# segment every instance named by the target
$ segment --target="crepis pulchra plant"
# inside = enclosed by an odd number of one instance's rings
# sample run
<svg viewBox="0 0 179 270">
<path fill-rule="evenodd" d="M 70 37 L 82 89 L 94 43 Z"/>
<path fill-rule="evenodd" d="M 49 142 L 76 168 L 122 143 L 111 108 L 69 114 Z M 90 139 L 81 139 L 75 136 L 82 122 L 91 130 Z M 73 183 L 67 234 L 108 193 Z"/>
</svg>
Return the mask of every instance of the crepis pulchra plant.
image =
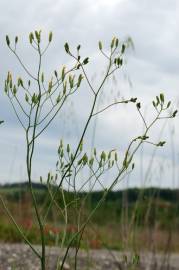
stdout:
<svg viewBox="0 0 179 270">
<path fill-rule="evenodd" d="M 64 232 L 61 241 L 61 247 L 65 243 L 67 226 L 69 221 L 69 206 L 73 205 L 76 212 L 76 226 L 77 230 L 67 242 L 66 251 L 62 259 L 57 261 L 57 269 L 63 269 L 69 250 L 72 244 L 76 243 L 75 268 L 77 270 L 77 256 L 84 230 L 96 211 L 104 201 L 107 195 L 122 178 L 134 169 L 134 155 L 143 143 L 148 143 L 160 147 L 164 145 L 166 141 L 154 142 L 150 139 L 148 134 L 150 129 L 160 120 L 168 118 L 173 118 L 177 115 L 177 110 L 168 113 L 171 103 L 165 101 L 164 93 L 160 93 L 152 103 L 156 114 L 153 120 L 149 124 L 145 119 L 142 110 L 141 104 L 135 96 L 127 99 L 118 100 L 102 108 L 98 109 L 97 104 L 103 87 L 108 79 L 116 72 L 121 69 L 124 64 L 125 53 L 130 44 L 129 40 L 122 42 L 115 36 L 107 49 L 100 40 L 98 44 L 99 51 L 106 60 L 106 72 L 96 88 L 88 77 L 87 66 L 91 59 L 87 56 L 81 56 L 81 45 L 78 45 L 74 51 L 70 48 L 69 44 L 65 43 L 64 48 L 66 53 L 73 60 L 70 68 L 64 65 L 59 69 L 53 70 L 49 80 L 45 74 L 43 66 L 43 58 L 53 39 L 52 31 L 48 34 L 48 43 L 44 46 L 41 31 L 34 31 L 29 34 L 28 40 L 31 47 L 37 54 L 37 72 L 33 73 L 24 63 L 18 53 L 18 46 L 19 38 L 17 35 L 13 41 L 6 35 L 6 42 L 8 47 L 24 70 L 27 79 L 23 79 L 21 76 L 16 79 L 13 78 L 12 72 L 8 72 L 7 77 L 5 81 L 4 90 L 11 104 L 17 118 L 24 131 L 26 143 L 26 165 L 29 188 L 33 204 L 35 215 L 40 232 L 41 246 L 41 252 L 33 246 L 14 219 L 6 206 L 1 195 L 1 201 L 9 217 L 14 224 L 23 239 L 29 246 L 40 261 L 42 270 L 47 269 L 46 260 L 46 250 L 45 227 L 49 211 L 56 206 L 64 219 Z M 33 163 L 33 159 L 35 151 L 36 141 L 54 120 L 64 106 L 69 98 L 79 91 L 85 79 L 92 96 L 91 105 L 83 128 L 77 144 L 72 146 L 65 144 L 61 139 L 58 151 L 58 160 L 56 166 L 56 175 L 48 174 L 46 182 L 51 200 L 49 204 L 41 211 L 38 206 L 32 183 Z M 119 155 L 116 149 L 98 152 L 96 147 L 89 153 L 84 148 L 84 140 L 91 121 L 98 115 L 108 110 L 112 107 L 121 104 L 129 104 L 134 105 L 145 127 L 143 133 L 131 140 L 124 154 Z M 82 208 L 90 193 L 94 188 L 97 183 L 104 192 L 97 204 L 86 217 L 82 215 Z M 110 186 L 106 187 L 103 180 L 107 172 L 115 167 L 115 175 L 111 182 Z M 72 201 L 67 203 L 64 190 L 65 183 L 74 193 L 74 197 Z M 80 198 L 79 194 L 90 181 L 93 183 L 89 191 L 79 204 Z M 57 196 L 62 193 L 63 205 L 58 205 Z M 90 171 L 89 176 L 85 173 L 87 169 Z M 44 181 L 40 175 L 40 183 Z M 82 182 L 78 180 L 82 178 Z"/>
</svg>

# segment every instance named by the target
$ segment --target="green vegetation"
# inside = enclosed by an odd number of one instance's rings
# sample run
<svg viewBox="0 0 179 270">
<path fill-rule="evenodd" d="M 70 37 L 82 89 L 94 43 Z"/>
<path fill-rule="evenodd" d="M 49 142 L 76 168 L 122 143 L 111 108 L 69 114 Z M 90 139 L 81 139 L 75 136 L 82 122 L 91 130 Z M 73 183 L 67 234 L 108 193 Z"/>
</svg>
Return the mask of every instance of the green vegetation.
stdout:
<svg viewBox="0 0 179 270">
<path fill-rule="evenodd" d="M 123 250 L 126 246 L 125 240 L 122 234 L 124 225 L 128 227 L 128 237 L 133 238 L 133 233 L 139 241 L 135 245 L 135 249 L 139 250 L 143 248 L 149 249 L 148 242 L 149 241 L 147 233 L 148 229 L 156 231 L 156 239 L 163 238 L 156 245 L 157 250 L 160 251 L 166 247 L 165 242 L 167 239 L 168 232 L 172 230 L 175 237 L 171 244 L 171 248 L 174 252 L 179 250 L 178 240 L 179 236 L 178 232 L 179 228 L 179 202 L 177 203 L 179 195 L 179 190 L 152 188 L 147 188 L 143 190 L 135 188 L 126 190 L 114 191 L 109 192 L 104 202 L 101 206 L 95 213 L 90 223 L 86 228 L 80 244 L 81 248 L 109 248 Z M 28 189 L 28 183 L 12 184 L 0 186 L 0 192 L 8 203 L 8 206 L 12 213 L 16 211 L 16 217 L 27 235 L 29 240 L 34 244 L 40 244 L 39 229 L 33 218 L 32 203 L 29 196 Z M 59 240 L 63 238 L 63 231 L 65 224 L 62 218 L 57 219 L 55 211 L 51 210 L 48 216 L 45 232 L 46 243 L 49 245 L 57 245 Z M 5 215 L 2 212 L 0 224 L 0 240 L 7 242 L 22 242 L 21 236 L 16 231 L 15 227 L 9 223 Z M 47 186 L 42 184 L 33 183 L 34 193 L 38 199 L 37 202 L 39 209 L 45 203 L 50 203 L 50 198 Z M 76 228 L 73 204 L 69 210 L 70 215 L 67 230 L 67 235 L 64 243 L 67 247 L 69 239 L 76 233 Z M 88 214 L 96 205 L 103 195 L 103 191 L 93 191 L 90 198 L 91 206 L 87 202 L 84 208 L 84 214 Z M 67 204 L 72 201 L 75 193 L 64 191 Z M 133 239 L 128 239 L 128 248 L 132 249 L 134 244 Z M 63 198 L 59 196 L 57 199 L 59 205 L 63 205 Z M 86 196 L 85 192 L 79 194 L 80 200 Z M 143 237 L 145 241 L 139 240 Z M 132 228 L 129 227 L 132 221 Z"/>
</svg>

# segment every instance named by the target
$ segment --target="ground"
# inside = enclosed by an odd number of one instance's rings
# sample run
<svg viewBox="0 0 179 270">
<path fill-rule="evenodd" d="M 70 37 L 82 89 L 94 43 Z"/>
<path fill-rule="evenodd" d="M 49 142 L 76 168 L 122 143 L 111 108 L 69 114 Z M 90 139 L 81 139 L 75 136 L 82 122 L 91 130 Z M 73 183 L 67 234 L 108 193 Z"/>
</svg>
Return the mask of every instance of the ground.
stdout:
<svg viewBox="0 0 179 270">
<path fill-rule="evenodd" d="M 129 253 L 124 253 L 119 252 L 115 251 L 99 250 L 91 250 L 87 252 L 83 250 L 79 252 L 78 266 L 77 269 L 80 270 L 116 270 L 131 269 L 154 270 L 158 269 L 163 270 L 179 270 L 179 254 L 170 254 L 170 256 L 165 256 L 161 254 L 143 253 L 141 256 L 140 262 L 138 266 L 134 268 L 124 266 L 124 254 L 128 257 L 128 262 L 130 261 L 130 257 Z M 39 270 L 40 268 L 39 260 L 33 255 L 30 249 L 26 245 L 22 244 L 6 244 L 0 243 L 0 270 Z M 48 257 L 47 258 L 47 270 L 54 270 L 57 268 L 55 266 L 58 256 L 62 257 L 65 251 L 54 247 L 48 247 L 47 250 Z M 66 265 L 64 269 L 74 270 L 74 250 L 72 249 L 69 254 Z M 38 246 L 35 248 L 40 249 Z"/>
</svg>

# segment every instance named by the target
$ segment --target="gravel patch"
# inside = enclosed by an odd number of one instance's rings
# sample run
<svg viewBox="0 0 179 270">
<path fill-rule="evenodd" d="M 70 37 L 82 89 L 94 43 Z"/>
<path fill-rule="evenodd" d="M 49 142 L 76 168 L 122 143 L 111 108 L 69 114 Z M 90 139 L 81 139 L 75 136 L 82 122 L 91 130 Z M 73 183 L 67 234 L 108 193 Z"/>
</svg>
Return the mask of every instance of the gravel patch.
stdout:
<svg viewBox="0 0 179 270">
<path fill-rule="evenodd" d="M 137 267 L 130 268 L 131 257 L 129 253 L 123 253 L 115 251 L 99 250 L 94 250 L 86 251 L 80 250 L 78 255 L 77 268 L 79 270 L 125 270 L 129 269 L 136 270 L 179 270 L 179 254 L 172 254 L 169 256 L 165 256 L 161 254 L 154 255 L 150 253 L 144 253 L 140 255 L 140 261 Z M 27 245 L 21 244 L 6 244 L 0 243 L 0 270 L 40 270 L 40 263 L 38 258 L 33 254 L 31 250 Z M 47 270 L 56 270 L 56 264 L 59 257 L 61 260 L 66 250 L 53 247 L 48 247 L 46 251 L 47 257 Z M 75 250 L 71 249 L 67 258 L 66 264 L 64 266 L 64 270 L 74 270 L 74 262 Z M 128 264 L 124 263 L 124 258 L 128 258 Z M 35 248 L 40 251 L 40 247 L 36 246 Z"/>
</svg>

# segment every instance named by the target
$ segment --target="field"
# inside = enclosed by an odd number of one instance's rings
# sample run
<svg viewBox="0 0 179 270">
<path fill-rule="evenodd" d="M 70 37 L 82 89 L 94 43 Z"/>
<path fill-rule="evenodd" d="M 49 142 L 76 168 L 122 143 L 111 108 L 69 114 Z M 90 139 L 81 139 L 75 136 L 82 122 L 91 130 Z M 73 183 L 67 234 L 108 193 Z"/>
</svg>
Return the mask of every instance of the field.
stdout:
<svg viewBox="0 0 179 270">
<path fill-rule="evenodd" d="M 145 250 L 151 252 L 164 252 L 166 253 L 179 251 L 179 200 L 177 200 L 179 194 L 179 190 L 149 188 L 144 190 L 138 189 L 132 189 L 114 192 L 109 193 L 103 205 L 97 210 L 92 219 L 84 231 L 80 247 L 85 250 L 92 249 L 110 249 L 122 251 L 130 251 L 138 253 Z M 35 219 L 34 218 L 32 204 L 26 183 L 17 184 L 1 186 L 0 191 L 3 195 L 12 214 L 30 241 L 34 244 L 40 244 L 40 233 Z M 47 245 L 59 246 L 63 238 L 64 230 L 66 230 L 65 245 L 77 230 L 76 212 L 72 205 L 68 210 L 68 224 L 66 227 L 59 211 L 55 207 L 49 212 L 45 228 L 45 240 Z M 1 206 L 0 211 L 1 216 L 0 223 L 0 242 L 17 243 L 22 241 L 21 237 L 18 233 Z M 39 184 L 33 184 L 38 204 L 43 214 L 50 201 L 49 193 L 46 186 Z M 85 218 L 88 214 L 95 206 L 103 192 L 92 192 L 89 199 L 83 207 L 81 216 Z M 67 203 L 72 200 L 74 193 L 65 191 L 65 194 Z M 64 204 L 60 195 L 57 200 L 59 205 Z M 81 201 L 86 194 L 80 192 L 78 195 Z"/>
</svg>

